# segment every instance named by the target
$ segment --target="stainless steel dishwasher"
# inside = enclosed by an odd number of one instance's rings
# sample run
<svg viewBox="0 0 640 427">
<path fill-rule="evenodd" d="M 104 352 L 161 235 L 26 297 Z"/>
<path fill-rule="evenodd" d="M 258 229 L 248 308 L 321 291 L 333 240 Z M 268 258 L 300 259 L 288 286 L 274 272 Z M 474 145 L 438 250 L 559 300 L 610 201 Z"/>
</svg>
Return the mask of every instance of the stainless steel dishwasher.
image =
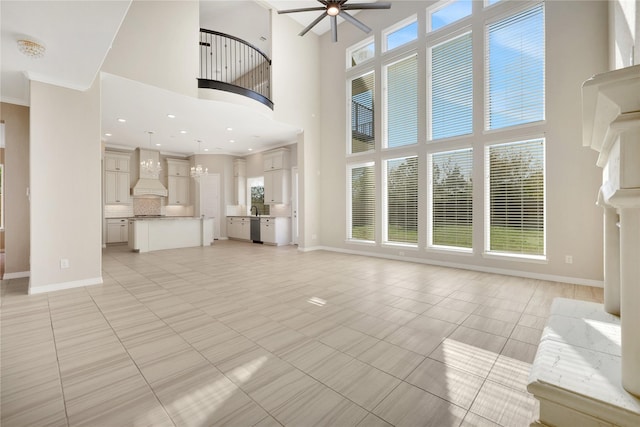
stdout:
<svg viewBox="0 0 640 427">
<path fill-rule="evenodd" d="M 258 217 L 251 217 L 250 226 L 250 239 L 251 239 L 253 243 L 262 243 L 260 233 L 260 218 Z"/>
</svg>

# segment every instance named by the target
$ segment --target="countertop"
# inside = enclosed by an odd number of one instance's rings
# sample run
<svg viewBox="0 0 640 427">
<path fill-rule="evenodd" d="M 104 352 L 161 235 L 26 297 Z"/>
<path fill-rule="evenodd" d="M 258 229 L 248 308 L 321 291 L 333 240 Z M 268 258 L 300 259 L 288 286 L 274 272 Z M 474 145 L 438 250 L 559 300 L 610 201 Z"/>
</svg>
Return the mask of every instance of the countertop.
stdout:
<svg viewBox="0 0 640 427">
<path fill-rule="evenodd" d="M 260 215 L 256 217 L 255 215 L 229 215 L 226 217 L 235 218 L 273 218 L 271 219 L 280 218 L 290 218 L 290 216 L 280 216 L 264 215 Z"/>
<path fill-rule="evenodd" d="M 201 218 L 202 217 L 186 216 L 163 216 L 161 217 L 130 217 L 126 218 L 129 220 L 142 221 L 147 221 L 168 220 L 200 220 Z M 204 218 L 207 219 L 214 219 L 212 218 Z"/>
</svg>

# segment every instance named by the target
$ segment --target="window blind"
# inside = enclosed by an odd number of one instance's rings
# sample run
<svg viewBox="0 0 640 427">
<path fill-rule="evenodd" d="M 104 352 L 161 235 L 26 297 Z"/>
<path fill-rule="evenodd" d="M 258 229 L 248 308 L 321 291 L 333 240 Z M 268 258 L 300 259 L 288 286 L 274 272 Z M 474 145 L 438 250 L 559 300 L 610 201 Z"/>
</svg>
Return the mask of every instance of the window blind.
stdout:
<svg viewBox="0 0 640 427">
<path fill-rule="evenodd" d="M 417 244 L 418 240 L 418 160 L 416 156 L 386 160 L 386 197 L 387 231 L 386 242 Z"/>
<path fill-rule="evenodd" d="M 349 233 L 349 239 L 375 241 L 375 165 L 371 163 L 364 165 L 354 166 L 350 168 L 351 174 L 351 221 Z"/>
<path fill-rule="evenodd" d="M 430 245 L 463 248 L 472 248 L 472 201 L 473 197 L 472 174 L 473 153 L 472 149 L 457 150 L 432 154 L 430 158 L 431 216 Z"/>
<path fill-rule="evenodd" d="M 417 143 L 418 109 L 418 98 L 417 55 L 413 55 L 407 58 L 386 66 L 385 104 L 386 120 L 386 147 L 395 147 Z"/>
<path fill-rule="evenodd" d="M 545 43 L 544 32 L 544 6 L 540 4 L 534 7 L 487 26 L 487 59 L 486 84 L 488 89 L 486 129 L 496 129 L 543 120 L 544 116 L 544 69 L 545 65 L 544 52 Z"/>
<path fill-rule="evenodd" d="M 351 124 L 352 129 L 351 152 L 356 153 L 370 151 L 375 149 L 375 129 L 374 94 L 375 75 L 373 71 L 351 81 Z"/>
<path fill-rule="evenodd" d="M 435 46 L 431 50 L 431 108 L 430 117 L 431 139 L 436 139 L 469 134 L 472 133 L 473 94 L 472 35 L 470 32 Z"/>
<path fill-rule="evenodd" d="M 526 141 L 493 145 L 489 146 L 486 155 L 486 169 L 489 174 L 489 211 L 487 216 L 489 233 L 488 250 L 529 255 L 545 255 L 544 221 L 545 213 L 544 198 L 544 139 L 535 139 Z"/>
</svg>

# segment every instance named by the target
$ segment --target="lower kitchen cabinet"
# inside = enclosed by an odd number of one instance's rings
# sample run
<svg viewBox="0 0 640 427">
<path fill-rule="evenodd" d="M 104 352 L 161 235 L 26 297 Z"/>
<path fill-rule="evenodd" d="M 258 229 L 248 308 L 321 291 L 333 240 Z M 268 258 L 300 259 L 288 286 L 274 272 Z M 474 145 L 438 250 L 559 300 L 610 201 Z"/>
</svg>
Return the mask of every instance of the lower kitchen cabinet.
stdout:
<svg viewBox="0 0 640 427">
<path fill-rule="evenodd" d="M 290 218 L 282 217 L 269 217 L 267 218 L 261 218 L 260 223 L 260 237 L 262 242 L 266 244 L 276 245 L 276 246 L 289 244 L 291 242 L 290 231 Z"/>
<path fill-rule="evenodd" d="M 107 230 L 106 243 L 124 243 L 128 242 L 128 220 L 123 218 L 117 218 L 113 219 L 107 219 Z"/>
<path fill-rule="evenodd" d="M 227 234 L 228 238 L 232 239 L 245 240 L 250 240 L 250 219 L 243 217 L 227 217 Z"/>
</svg>

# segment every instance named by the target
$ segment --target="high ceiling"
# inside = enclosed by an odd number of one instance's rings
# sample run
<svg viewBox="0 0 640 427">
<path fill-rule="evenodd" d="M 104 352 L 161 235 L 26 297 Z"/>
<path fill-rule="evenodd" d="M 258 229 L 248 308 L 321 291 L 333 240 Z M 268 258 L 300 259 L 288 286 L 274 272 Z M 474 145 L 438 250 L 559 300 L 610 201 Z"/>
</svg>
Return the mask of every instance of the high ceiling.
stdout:
<svg viewBox="0 0 640 427">
<path fill-rule="evenodd" d="M 22 105 L 29 105 L 29 79 L 78 90 L 86 90 L 96 78 L 130 5 L 130 0 L 40 1 L 20 1 L 2 0 L 0 4 L 1 20 L 1 42 L 0 93 L 2 101 Z M 103 140 L 107 145 L 132 148 L 149 145 L 149 131 L 153 131 L 152 144 L 162 144 L 158 149 L 168 152 L 189 155 L 199 151 L 197 140 L 201 140 L 201 152 L 246 155 L 250 150 L 259 151 L 294 141 L 299 130 L 291 126 L 276 122 L 255 109 L 218 102 L 187 97 L 115 76 L 102 74 L 102 126 Z M 17 39 L 26 38 L 42 43 L 46 48 L 44 58 L 31 59 L 18 52 Z M 314 1 L 291 2 L 281 1 L 277 3 L 290 5 L 304 3 L 314 5 Z M 237 2 L 226 1 L 224 7 L 230 7 Z M 126 123 L 117 122 L 116 118 L 126 118 Z M 175 115 L 176 119 L 168 119 L 167 114 Z"/>
</svg>

